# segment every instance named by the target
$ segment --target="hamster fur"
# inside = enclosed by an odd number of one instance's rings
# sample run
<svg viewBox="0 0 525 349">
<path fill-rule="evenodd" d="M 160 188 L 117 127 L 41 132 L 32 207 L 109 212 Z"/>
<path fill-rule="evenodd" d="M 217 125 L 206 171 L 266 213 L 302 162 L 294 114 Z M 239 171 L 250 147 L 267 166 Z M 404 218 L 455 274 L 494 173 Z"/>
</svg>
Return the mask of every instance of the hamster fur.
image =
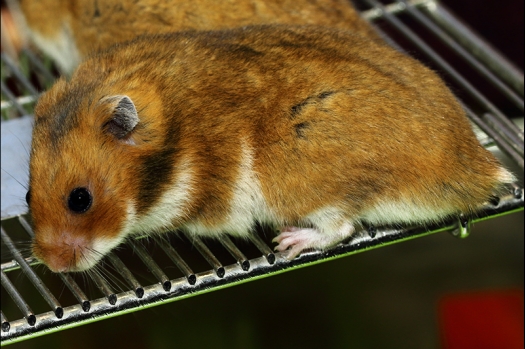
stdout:
<svg viewBox="0 0 525 349">
<path fill-rule="evenodd" d="M 69 81 L 63 78 L 41 97 L 36 107 L 30 163 L 30 208 L 35 234 L 33 254 L 55 272 L 86 270 L 130 235 L 141 233 L 162 232 L 179 228 L 196 235 L 220 238 L 223 233 L 244 238 L 250 234 L 255 220 L 281 229 L 276 249 L 293 258 L 306 248 L 326 249 L 349 237 L 361 220 L 376 224 L 434 222 L 461 212 L 471 213 L 504 183 L 513 182 L 513 176 L 499 164 L 493 155 L 479 144 L 459 103 L 435 72 L 384 44 L 341 30 L 304 26 L 274 26 L 256 26 L 220 31 L 178 33 L 145 37 L 113 47 L 83 62 Z M 84 189 L 79 202 L 74 199 L 77 187 Z"/>
<path fill-rule="evenodd" d="M 341 28 L 358 32 L 371 37 L 378 37 L 373 28 L 361 17 L 348 0 L 244 0 L 224 1 L 210 0 L 182 1 L 150 0 L 146 1 L 116 0 L 95 1 L 91 0 L 10 0 L 9 2 L 23 30 L 40 49 L 55 60 L 64 73 L 70 74 L 83 58 L 94 51 L 106 48 L 113 44 L 129 40 L 141 34 L 154 34 L 193 29 L 206 30 L 224 29 L 253 24 L 269 24 L 273 23 L 296 24 L 308 24 Z"/>
</svg>

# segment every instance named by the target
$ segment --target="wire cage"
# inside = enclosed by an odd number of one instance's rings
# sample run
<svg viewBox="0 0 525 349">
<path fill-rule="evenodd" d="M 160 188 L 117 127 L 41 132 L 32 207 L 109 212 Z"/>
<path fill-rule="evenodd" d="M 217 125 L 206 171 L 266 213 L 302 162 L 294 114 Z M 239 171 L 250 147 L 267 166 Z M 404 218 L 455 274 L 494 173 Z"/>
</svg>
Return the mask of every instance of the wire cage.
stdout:
<svg viewBox="0 0 525 349">
<path fill-rule="evenodd" d="M 365 227 L 350 239 L 328 251 L 313 251 L 304 253 L 290 262 L 272 251 L 273 232 L 261 225 L 248 241 L 232 241 L 227 236 L 218 241 L 206 241 L 179 233 L 130 241 L 106 257 L 103 262 L 110 276 L 97 272 L 82 275 L 49 273 L 33 258 L 25 254 L 26 250 L 18 241 L 29 241 L 33 235 L 23 200 L 25 193 L 23 182 L 27 180 L 27 151 L 30 141 L 31 113 L 40 92 L 50 86 L 58 74 L 50 61 L 36 52 L 24 49 L 17 62 L 2 51 L 1 103 L 2 121 L 2 217 L 1 225 L 2 253 L 10 257 L 1 260 L 2 286 L 8 297 L 2 297 L 1 325 L 1 344 L 8 344 L 196 295 L 243 283 L 360 252 L 447 230 L 459 238 L 468 236 L 471 223 L 523 210 L 523 190 L 520 183 L 510 186 L 508 192 L 481 207 L 476 217 L 463 217 L 431 226 Z M 474 33 L 437 1 L 429 0 L 399 0 L 386 3 L 373 0 L 354 1 L 364 18 L 372 22 L 387 41 L 396 48 L 415 56 L 440 73 L 457 94 L 477 131 L 481 143 L 495 153 L 518 174 L 521 183 L 523 175 L 523 73 Z M 88 282 L 97 286 L 89 292 L 85 290 L 86 277 Z M 22 281 L 23 287 L 14 287 L 14 279 Z"/>
</svg>

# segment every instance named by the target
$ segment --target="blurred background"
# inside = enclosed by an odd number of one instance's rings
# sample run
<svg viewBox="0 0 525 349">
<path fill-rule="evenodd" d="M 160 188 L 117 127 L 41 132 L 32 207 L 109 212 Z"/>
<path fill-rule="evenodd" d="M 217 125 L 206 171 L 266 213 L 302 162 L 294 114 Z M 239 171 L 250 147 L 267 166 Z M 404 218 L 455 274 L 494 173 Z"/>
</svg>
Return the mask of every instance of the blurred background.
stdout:
<svg viewBox="0 0 525 349">
<path fill-rule="evenodd" d="M 127 348 L 387 348 L 452 348 L 445 339 L 462 333 L 478 337 L 480 341 L 476 348 L 523 348 L 523 292 L 524 270 L 523 211 L 473 225 L 471 237 L 460 241 L 445 232 L 374 250 L 249 283 L 129 314 L 11 345 L 12 349 L 53 348 L 93 348 L 104 347 Z M 447 0 L 442 2 L 523 71 L 523 0 L 492 1 L 466 0 Z"/>
</svg>

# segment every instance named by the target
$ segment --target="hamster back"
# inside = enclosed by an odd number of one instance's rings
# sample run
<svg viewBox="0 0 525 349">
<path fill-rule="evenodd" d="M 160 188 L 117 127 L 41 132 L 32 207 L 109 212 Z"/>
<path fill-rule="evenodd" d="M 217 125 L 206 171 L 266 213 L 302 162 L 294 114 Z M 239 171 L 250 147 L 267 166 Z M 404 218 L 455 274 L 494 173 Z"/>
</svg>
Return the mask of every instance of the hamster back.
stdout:
<svg viewBox="0 0 525 349">
<path fill-rule="evenodd" d="M 376 224 L 429 222 L 476 209 L 502 184 L 514 179 L 477 141 L 461 107 L 437 75 L 414 60 L 385 45 L 347 32 L 306 26 L 255 26 L 223 31 L 190 32 L 144 37 L 109 49 L 83 62 L 69 81 L 61 80 L 42 96 L 35 110 L 35 124 L 30 162 L 30 207 L 35 229 L 34 254 L 54 271 L 84 270 L 94 265 L 104 254 L 133 234 L 159 232 L 181 228 L 195 235 L 216 237 L 226 233 L 245 238 L 256 220 L 280 228 L 277 248 L 292 258 L 307 248 L 328 248 L 350 235 L 362 219 Z"/>
<path fill-rule="evenodd" d="M 70 74 L 83 58 L 95 51 L 106 48 L 113 44 L 129 40 L 144 34 L 155 34 L 194 29 L 199 30 L 216 30 L 258 24 L 307 24 L 347 29 L 366 36 L 378 38 L 373 28 L 361 17 L 348 0 L 240 0 L 228 1 L 206 0 L 147 1 L 113 0 L 98 1 L 86 0 L 22 0 L 19 6 L 19 22 L 25 22 L 29 36 L 36 45 L 56 61 L 63 71 Z"/>
</svg>

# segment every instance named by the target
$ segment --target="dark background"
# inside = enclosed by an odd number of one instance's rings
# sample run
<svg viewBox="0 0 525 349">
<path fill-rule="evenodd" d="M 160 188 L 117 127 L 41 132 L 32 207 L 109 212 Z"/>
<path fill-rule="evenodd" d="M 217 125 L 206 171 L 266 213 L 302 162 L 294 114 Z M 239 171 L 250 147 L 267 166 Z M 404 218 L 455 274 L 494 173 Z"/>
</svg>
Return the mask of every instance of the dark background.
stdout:
<svg viewBox="0 0 525 349">
<path fill-rule="evenodd" d="M 444 0 L 440 2 L 445 5 L 450 9 L 470 26 L 514 63 L 523 70 L 524 54 L 524 26 L 523 22 L 524 2 L 519 0 L 506 0 L 502 1 L 492 0 Z"/>
</svg>

